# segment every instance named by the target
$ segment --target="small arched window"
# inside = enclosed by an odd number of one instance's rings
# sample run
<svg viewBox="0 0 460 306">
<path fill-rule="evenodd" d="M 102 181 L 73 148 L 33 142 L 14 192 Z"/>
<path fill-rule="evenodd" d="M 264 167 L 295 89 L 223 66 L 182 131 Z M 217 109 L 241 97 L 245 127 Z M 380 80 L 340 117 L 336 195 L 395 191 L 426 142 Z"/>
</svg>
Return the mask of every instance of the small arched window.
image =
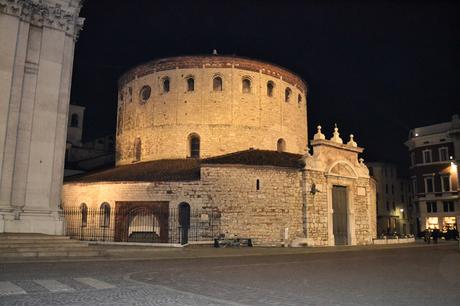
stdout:
<svg viewBox="0 0 460 306">
<path fill-rule="evenodd" d="M 200 156 L 200 137 L 196 134 L 191 134 L 189 137 L 189 143 L 190 157 L 195 158 L 199 158 Z"/>
<path fill-rule="evenodd" d="M 110 205 L 107 203 L 105 202 L 101 204 L 100 209 L 100 226 L 103 227 L 109 227 L 110 223 Z"/>
<path fill-rule="evenodd" d="M 81 227 L 85 227 L 87 226 L 87 222 L 88 210 L 87 205 L 84 203 L 83 202 L 80 206 L 81 218 Z"/>
<path fill-rule="evenodd" d="M 300 106 L 302 102 L 302 97 L 300 93 L 298 96 L 298 102 L 299 106 Z"/>
<path fill-rule="evenodd" d="M 166 93 L 170 91 L 170 79 L 167 77 L 163 79 L 162 83 L 162 87 L 163 93 Z"/>
<path fill-rule="evenodd" d="M 292 91 L 288 86 L 285 90 L 285 102 L 289 102 L 291 97 Z"/>
<path fill-rule="evenodd" d="M 213 91 L 222 91 L 223 89 L 223 82 L 221 77 L 217 76 L 213 78 Z"/>
<path fill-rule="evenodd" d="M 251 91 L 251 83 L 250 79 L 246 78 L 245 77 L 242 81 L 242 92 L 245 93 L 250 93 Z"/>
<path fill-rule="evenodd" d="M 277 151 L 280 152 L 285 152 L 286 148 L 286 143 L 284 139 L 280 138 L 279 140 L 278 138 L 277 145 Z"/>
<path fill-rule="evenodd" d="M 79 119 L 78 114 L 72 114 L 71 117 L 71 127 L 78 127 L 79 123 Z"/>
<path fill-rule="evenodd" d="M 274 85 L 275 84 L 271 81 L 267 82 L 267 96 L 272 97 L 273 97 Z"/>
<path fill-rule="evenodd" d="M 141 159 L 141 154 L 142 150 L 141 145 L 141 139 L 138 137 L 137 137 L 134 144 L 134 155 L 135 161 L 140 161 Z"/>
<path fill-rule="evenodd" d="M 150 98 L 151 92 L 151 87 L 147 85 L 144 85 L 141 89 L 139 94 L 140 96 L 141 102 L 145 102 Z"/>
<path fill-rule="evenodd" d="M 256 190 L 260 190 L 260 180 L 258 179 L 256 179 Z"/>
<path fill-rule="evenodd" d="M 188 92 L 194 91 L 194 79 L 192 77 L 188 77 L 186 81 L 187 81 L 187 91 L 190 91 Z"/>
</svg>

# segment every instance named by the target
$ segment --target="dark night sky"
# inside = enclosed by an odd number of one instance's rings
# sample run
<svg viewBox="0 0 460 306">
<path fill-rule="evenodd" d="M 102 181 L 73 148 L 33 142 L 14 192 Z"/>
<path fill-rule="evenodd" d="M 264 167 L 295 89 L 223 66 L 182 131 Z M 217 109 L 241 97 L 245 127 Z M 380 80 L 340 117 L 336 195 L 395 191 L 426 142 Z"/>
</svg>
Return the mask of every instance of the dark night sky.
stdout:
<svg viewBox="0 0 460 306">
<path fill-rule="evenodd" d="M 374 3 L 345 1 L 328 2 L 320 1 L 193 1 L 89 0 L 84 3 L 81 16 L 86 18 L 85 25 L 76 46 L 71 101 L 87 107 L 85 115 L 84 139 L 115 132 L 117 93 L 117 80 L 122 73 L 135 65 L 157 58 L 180 55 L 209 54 L 216 48 L 220 54 L 234 54 L 272 62 L 292 70 L 301 76 L 309 85 L 308 104 L 309 139 L 314 135 L 316 124 L 321 124 L 327 137 L 331 136 L 333 125 L 337 121 L 344 140 L 348 141 L 348 134 L 354 133 L 358 144 L 366 148 L 364 155 L 365 160 L 393 161 L 405 165 L 408 154 L 403 144 L 410 128 L 450 120 L 452 113 L 460 113 L 459 66 L 460 42 L 460 5 L 453 2 L 400 2 L 382 1 Z"/>
</svg>

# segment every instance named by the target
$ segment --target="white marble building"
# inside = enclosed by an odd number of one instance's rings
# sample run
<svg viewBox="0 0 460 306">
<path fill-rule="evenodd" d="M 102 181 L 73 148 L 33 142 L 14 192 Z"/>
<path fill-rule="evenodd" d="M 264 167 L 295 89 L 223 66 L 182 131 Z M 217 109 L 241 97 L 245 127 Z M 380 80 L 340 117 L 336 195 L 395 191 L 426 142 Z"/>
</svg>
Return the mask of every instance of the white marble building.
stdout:
<svg viewBox="0 0 460 306">
<path fill-rule="evenodd" d="M 78 34 L 83 24 L 83 19 L 78 17 L 81 6 L 80 0 L 0 0 L 0 185 L 0 232 L 28 232 L 54 234 L 62 234 L 63 226 L 59 214 L 60 196 L 63 172 L 74 47 Z"/>
</svg>

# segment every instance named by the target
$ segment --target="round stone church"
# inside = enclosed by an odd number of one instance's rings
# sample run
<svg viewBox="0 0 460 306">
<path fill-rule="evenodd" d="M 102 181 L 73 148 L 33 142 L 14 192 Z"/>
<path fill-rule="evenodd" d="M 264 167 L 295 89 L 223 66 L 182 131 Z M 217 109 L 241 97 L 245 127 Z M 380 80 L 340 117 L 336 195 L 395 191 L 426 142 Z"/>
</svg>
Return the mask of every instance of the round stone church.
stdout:
<svg viewBox="0 0 460 306">
<path fill-rule="evenodd" d="M 362 151 L 351 135 L 348 141 L 343 141 L 336 126 L 329 139 L 319 128 L 310 143 L 313 153 L 309 152 L 307 134 L 307 86 L 299 76 L 288 70 L 270 63 L 234 56 L 211 55 L 174 57 L 152 61 L 134 68 L 124 74 L 119 81 L 116 151 L 116 167 L 110 169 L 71 178 L 64 183 L 62 198 L 67 234 L 78 239 L 123 242 L 176 243 L 207 243 L 218 237 L 237 237 L 249 239 L 256 245 L 313 246 L 371 244 L 376 232 L 376 204 L 375 185 L 362 159 L 357 158 Z"/>
</svg>

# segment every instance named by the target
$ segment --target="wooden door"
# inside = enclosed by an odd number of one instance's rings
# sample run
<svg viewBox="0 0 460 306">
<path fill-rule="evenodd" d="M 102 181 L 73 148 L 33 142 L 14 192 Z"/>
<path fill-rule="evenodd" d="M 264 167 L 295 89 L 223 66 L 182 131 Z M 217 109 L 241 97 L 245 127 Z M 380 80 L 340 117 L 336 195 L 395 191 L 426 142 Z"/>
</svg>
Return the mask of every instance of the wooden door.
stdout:
<svg viewBox="0 0 460 306">
<path fill-rule="evenodd" d="M 348 245 L 348 225 L 347 202 L 347 191 L 346 187 L 340 186 L 333 186 L 332 195 L 333 217 L 333 230 L 335 245 Z"/>
</svg>

